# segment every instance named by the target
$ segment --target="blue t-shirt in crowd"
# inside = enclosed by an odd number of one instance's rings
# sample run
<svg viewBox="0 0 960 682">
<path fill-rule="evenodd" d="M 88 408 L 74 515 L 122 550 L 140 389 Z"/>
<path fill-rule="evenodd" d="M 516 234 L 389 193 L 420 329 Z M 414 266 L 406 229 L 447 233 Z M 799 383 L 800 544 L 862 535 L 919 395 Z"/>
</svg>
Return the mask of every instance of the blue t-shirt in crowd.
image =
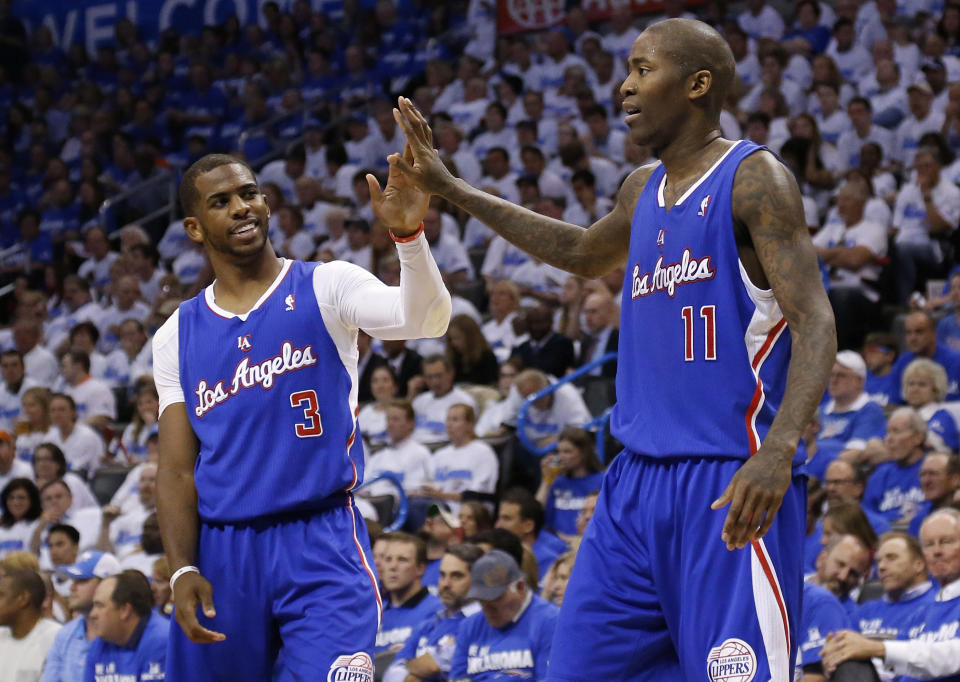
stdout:
<svg viewBox="0 0 960 682">
<path fill-rule="evenodd" d="M 538 567 L 539 577 L 541 581 L 554 561 L 561 555 L 567 552 L 569 548 L 565 542 L 555 535 L 545 529 L 542 529 L 532 547 L 532 550 L 538 562 Z"/>
<path fill-rule="evenodd" d="M 97 638 L 92 642 L 88 653 L 84 676 L 85 682 L 114 682 L 118 680 L 133 680 L 137 682 L 145 682 L 149 680 L 163 680 L 165 676 L 169 621 L 152 612 L 149 616 L 142 619 L 130 640 L 125 646 L 119 646 Z"/>
<path fill-rule="evenodd" d="M 854 617 L 855 625 L 863 635 L 877 639 L 905 639 L 907 635 L 906 627 L 913 613 L 935 600 L 936 592 L 931 582 L 927 581 L 908 590 L 896 601 L 892 601 L 885 595 L 881 598 L 865 602 L 858 607 Z"/>
<path fill-rule="evenodd" d="M 922 462 L 922 458 L 912 465 L 904 467 L 895 462 L 884 462 L 879 465 L 868 481 L 862 504 L 863 508 L 879 514 L 892 523 L 903 517 L 911 517 L 924 499 L 919 480 L 919 472 Z"/>
<path fill-rule="evenodd" d="M 502 628 L 494 628 L 489 625 L 483 613 L 473 615 L 463 621 L 458 631 L 457 642 L 450 673 L 450 679 L 469 679 L 473 682 L 514 682 L 519 679 L 545 680 L 558 612 L 557 607 L 532 594 L 529 603 L 517 621 Z"/>
<path fill-rule="evenodd" d="M 587 496 L 592 492 L 599 490 L 603 479 L 603 472 L 593 472 L 581 478 L 573 478 L 563 475 L 558 476 L 549 489 L 545 510 L 546 526 L 558 533 L 569 535 L 577 535 L 577 518 L 586 501 Z"/>
<path fill-rule="evenodd" d="M 833 594 L 824 588 L 806 581 L 803 587 L 800 639 L 800 664 L 805 666 L 821 662 L 820 653 L 828 634 L 844 629 L 850 629 L 851 623 L 847 611 Z"/>
<path fill-rule="evenodd" d="M 882 406 L 887 405 L 890 401 L 893 394 L 893 375 L 892 371 L 885 375 L 881 376 L 876 375 L 868 370 L 864 386 L 864 392 L 869 396 L 871 400 Z"/>
<path fill-rule="evenodd" d="M 927 421 L 928 432 L 934 433 L 951 452 L 956 452 L 960 447 L 960 434 L 958 431 L 956 422 L 951 414 L 946 409 L 940 409 L 931 416 Z"/>
<path fill-rule="evenodd" d="M 44 662 L 43 675 L 40 682 L 83 682 L 86 662 L 91 643 L 87 638 L 86 617 L 78 617 L 64 625 L 57 634 Z"/>
<path fill-rule="evenodd" d="M 937 342 L 935 353 L 931 359 L 944 367 L 947 374 L 948 384 L 946 401 L 960 400 L 960 352 L 955 351 Z M 906 350 L 895 362 L 890 373 L 890 402 L 901 405 L 905 402 L 901 394 L 903 372 L 907 365 L 918 356 Z"/>
<path fill-rule="evenodd" d="M 444 674 L 426 679 L 439 681 L 447 679 L 460 627 L 464 619 L 480 612 L 481 608 L 477 602 L 471 602 L 451 615 L 445 607 L 416 627 L 394 659 L 394 663 L 406 661 L 428 654 L 432 657 Z"/>
<path fill-rule="evenodd" d="M 960 595 L 951 599 L 943 601 L 933 601 L 915 611 L 906 624 L 906 639 L 930 642 L 935 642 L 956 639 L 960 630 Z M 937 678 L 937 682 L 960 682 L 960 674 Z M 915 678 L 904 676 L 898 678 L 898 682 L 915 682 Z"/>
<path fill-rule="evenodd" d="M 960 352 L 960 322 L 955 314 L 951 314 L 942 318 L 938 323 L 936 333 L 938 345 L 942 345 L 956 352 Z"/>
<path fill-rule="evenodd" d="M 443 603 L 435 595 L 431 595 L 425 586 L 421 591 L 399 606 L 392 606 L 389 600 L 385 600 L 380 627 L 376 637 L 375 654 L 379 654 L 390 650 L 399 650 L 411 635 L 415 628 L 443 607 Z"/>
</svg>

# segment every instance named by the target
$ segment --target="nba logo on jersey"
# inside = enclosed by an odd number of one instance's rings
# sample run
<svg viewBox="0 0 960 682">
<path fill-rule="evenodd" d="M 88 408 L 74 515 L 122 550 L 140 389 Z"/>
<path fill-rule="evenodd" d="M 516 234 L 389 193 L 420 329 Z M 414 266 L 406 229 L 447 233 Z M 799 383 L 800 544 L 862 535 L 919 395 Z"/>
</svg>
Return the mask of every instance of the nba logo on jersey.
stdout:
<svg viewBox="0 0 960 682">
<path fill-rule="evenodd" d="M 711 199 L 711 195 L 707 195 L 701 202 L 699 210 L 697 215 L 701 217 L 705 217 L 707 209 L 709 205 Z"/>
<path fill-rule="evenodd" d="M 738 638 L 731 638 L 726 640 L 720 645 L 711 649 L 707 659 L 707 665 L 708 679 L 712 682 L 752 682 L 757 669 L 757 660 L 754 652 L 749 644 Z"/>
<path fill-rule="evenodd" d="M 295 295 L 292 293 L 285 298 L 285 311 L 291 311 L 295 310 Z"/>
<path fill-rule="evenodd" d="M 251 334 L 245 334 L 247 335 L 238 336 L 238 347 L 241 351 L 246 352 L 250 351 L 252 347 L 251 338 Z"/>
<path fill-rule="evenodd" d="M 346 655 L 338 657 L 331 666 L 327 678 L 327 682 L 374 682 L 374 667 L 371 657 L 362 651 L 351 655 Z"/>
</svg>

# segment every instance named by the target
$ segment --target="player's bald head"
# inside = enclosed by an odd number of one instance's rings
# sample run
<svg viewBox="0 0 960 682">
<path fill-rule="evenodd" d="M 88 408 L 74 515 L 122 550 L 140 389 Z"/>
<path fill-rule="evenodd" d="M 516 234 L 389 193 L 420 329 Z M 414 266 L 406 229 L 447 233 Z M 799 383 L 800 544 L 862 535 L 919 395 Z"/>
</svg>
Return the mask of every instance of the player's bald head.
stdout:
<svg viewBox="0 0 960 682">
<path fill-rule="evenodd" d="M 710 116 L 718 117 L 725 100 L 733 85 L 735 73 L 735 59 L 726 41 L 716 30 L 707 24 L 697 20 L 681 18 L 672 18 L 655 24 L 647 28 L 640 36 L 652 36 L 659 39 L 658 47 L 675 63 L 684 78 L 704 69 L 711 73 L 711 83 L 709 91 L 702 99 Z"/>
</svg>

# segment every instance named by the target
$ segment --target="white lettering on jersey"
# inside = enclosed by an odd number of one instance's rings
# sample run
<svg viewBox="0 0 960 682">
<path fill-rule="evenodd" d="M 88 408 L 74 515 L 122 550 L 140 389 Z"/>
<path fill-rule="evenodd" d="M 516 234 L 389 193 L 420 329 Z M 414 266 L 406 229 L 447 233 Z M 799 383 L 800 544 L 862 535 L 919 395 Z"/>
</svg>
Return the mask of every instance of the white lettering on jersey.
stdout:
<svg viewBox="0 0 960 682">
<path fill-rule="evenodd" d="M 700 259 L 693 257 L 689 249 L 685 247 L 680 262 L 663 264 L 663 256 L 659 256 L 652 273 L 642 272 L 639 264 L 634 265 L 632 277 L 632 298 L 642 297 L 664 291 L 672 298 L 675 293 L 676 287 L 680 285 L 711 280 L 715 276 L 716 268 L 711 267 L 711 256 L 706 256 Z"/>
<path fill-rule="evenodd" d="M 534 668 L 534 660 L 530 649 L 489 652 L 489 646 L 482 646 L 474 654 L 474 647 L 471 647 L 471 651 L 468 657 L 467 674 L 471 676 L 494 670 L 511 670 L 530 669 Z"/>
<path fill-rule="evenodd" d="M 925 630 L 925 625 L 921 625 L 910 629 L 909 634 L 909 639 L 932 642 L 956 639 L 960 630 L 960 621 L 954 621 L 942 624 L 937 630 Z"/>
<path fill-rule="evenodd" d="M 205 379 L 200 380 L 195 391 L 198 401 L 195 413 L 197 417 L 203 417 L 208 411 L 237 394 L 242 390 L 259 386 L 265 389 L 271 388 L 275 377 L 313 365 L 317 364 L 317 359 L 313 356 L 312 345 L 308 345 L 301 349 L 294 348 L 290 341 L 285 341 L 282 345 L 280 354 L 266 359 L 259 363 L 251 365 L 248 357 L 243 358 L 236 368 L 228 390 L 224 380 L 220 380 L 211 388 Z"/>
</svg>

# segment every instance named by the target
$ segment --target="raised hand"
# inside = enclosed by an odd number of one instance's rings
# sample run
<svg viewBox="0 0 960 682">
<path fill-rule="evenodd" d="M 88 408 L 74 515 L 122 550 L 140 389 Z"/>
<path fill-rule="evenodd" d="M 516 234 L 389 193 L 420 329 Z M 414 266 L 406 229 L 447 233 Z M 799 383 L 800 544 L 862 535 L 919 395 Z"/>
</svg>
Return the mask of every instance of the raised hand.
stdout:
<svg viewBox="0 0 960 682">
<path fill-rule="evenodd" d="M 371 206 L 377 218 L 393 231 L 396 236 L 407 236 L 417 231 L 428 208 L 430 195 L 418 187 L 411 178 L 402 172 L 395 164 L 391 163 L 386 186 L 382 191 L 376 177 L 371 174 L 366 175 L 371 197 Z M 408 139 L 404 149 L 403 157 L 413 163 L 414 159 Z M 395 117 L 398 113 L 394 109 Z"/>
<path fill-rule="evenodd" d="M 398 99 L 398 109 L 393 109 L 394 117 L 404 132 L 407 144 L 412 153 L 412 160 L 406 153 L 402 156 L 394 153 L 387 158 L 392 173 L 396 167 L 406 178 L 422 190 L 432 194 L 443 195 L 445 190 L 451 187 L 455 178 L 441 161 L 439 153 L 433 146 L 432 132 L 426 120 L 409 99 L 402 97 Z"/>
</svg>

